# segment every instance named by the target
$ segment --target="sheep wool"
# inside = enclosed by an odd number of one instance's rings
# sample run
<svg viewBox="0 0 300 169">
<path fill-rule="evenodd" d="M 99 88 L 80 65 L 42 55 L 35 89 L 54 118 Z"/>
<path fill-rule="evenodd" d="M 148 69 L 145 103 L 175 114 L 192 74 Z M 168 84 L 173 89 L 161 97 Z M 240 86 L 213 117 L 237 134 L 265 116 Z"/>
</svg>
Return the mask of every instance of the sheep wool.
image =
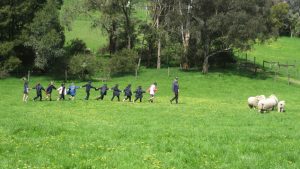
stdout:
<svg viewBox="0 0 300 169">
<path fill-rule="evenodd" d="M 272 95 L 267 98 L 259 101 L 258 104 L 258 108 L 259 112 L 263 113 L 262 112 L 270 110 L 274 110 L 274 109 L 277 105 L 278 104 L 278 100 L 276 96 L 274 95 Z"/>
<path fill-rule="evenodd" d="M 278 112 L 285 112 L 285 101 L 279 101 L 278 104 Z"/>
</svg>

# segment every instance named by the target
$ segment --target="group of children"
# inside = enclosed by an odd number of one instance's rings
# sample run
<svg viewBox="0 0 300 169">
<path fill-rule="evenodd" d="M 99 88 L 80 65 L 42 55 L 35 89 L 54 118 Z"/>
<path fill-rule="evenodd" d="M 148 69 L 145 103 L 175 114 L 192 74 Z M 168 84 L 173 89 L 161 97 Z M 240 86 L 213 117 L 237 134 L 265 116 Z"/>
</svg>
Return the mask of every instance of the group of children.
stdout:
<svg viewBox="0 0 300 169">
<path fill-rule="evenodd" d="M 92 82 L 90 80 L 88 83 L 82 86 L 76 86 L 73 82 L 67 89 L 64 83 L 63 82 L 59 88 L 55 87 L 53 82 L 50 83 L 46 89 L 39 83 L 35 86 L 36 87 L 31 88 L 36 90 L 36 97 L 34 97 L 33 101 L 39 100 L 42 101 L 43 99 L 42 95 L 43 91 L 46 93 L 46 100 L 52 100 L 52 91 L 57 89 L 59 96 L 57 100 L 65 100 L 65 96 L 69 94 L 69 100 L 74 100 L 76 95 L 77 89 L 84 88 L 85 88 L 86 95 L 85 100 L 89 100 L 90 92 L 92 88 L 96 91 L 100 91 L 100 95 L 95 99 L 98 100 L 103 100 L 106 95 L 107 95 L 107 91 L 109 90 L 113 91 L 113 95 L 111 99 L 112 102 L 116 97 L 120 102 L 120 95 L 123 91 L 125 97 L 122 102 L 129 100 L 127 101 L 132 102 L 132 96 L 134 92 L 135 94 L 135 100 L 134 98 L 133 102 L 139 101 L 142 102 L 143 96 L 143 94 L 147 92 L 143 90 L 141 86 L 139 86 L 136 90 L 132 92 L 131 85 L 129 83 L 125 89 L 121 91 L 118 84 L 117 84 L 113 87 L 109 89 L 107 85 L 105 84 L 102 86 L 98 88 L 92 86 Z M 158 89 L 157 88 L 157 84 L 155 81 L 149 88 L 147 91 L 150 95 L 149 102 L 154 102 L 154 96 Z M 30 88 L 29 87 L 28 82 L 25 78 L 24 81 L 24 90 L 23 101 L 26 102 L 28 101 L 28 97 Z"/>
</svg>

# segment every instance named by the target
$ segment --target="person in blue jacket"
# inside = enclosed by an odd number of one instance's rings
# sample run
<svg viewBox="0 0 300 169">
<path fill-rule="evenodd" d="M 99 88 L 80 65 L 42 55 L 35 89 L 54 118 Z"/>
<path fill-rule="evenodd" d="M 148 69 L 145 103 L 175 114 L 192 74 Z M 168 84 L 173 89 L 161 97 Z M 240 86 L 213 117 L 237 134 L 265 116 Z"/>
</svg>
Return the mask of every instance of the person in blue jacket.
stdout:
<svg viewBox="0 0 300 169">
<path fill-rule="evenodd" d="M 69 96 L 70 94 L 69 100 L 74 100 L 76 95 L 76 90 L 82 87 L 76 86 L 75 85 L 73 82 L 69 87 L 68 92 Z"/>
<path fill-rule="evenodd" d="M 105 83 L 104 85 L 96 89 L 96 90 L 100 90 L 100 96 L 95 99 L 98 100 L 100 99 L 101 100 L 105 99 L 104 98 L 104 97 L 107 93 L 107 92 L 109 89 Z"/>
<path fill-rule="evenodd" d="M 179 89 L 178 78 L 177 76 L 173 82 L 172 86 L 172 90 L 175 96 L 170 100 L 171 105 L 172 103 L 175 99 L 177 105 L 178 103 L 178 99 Z"/>
<path fill-rule="evenodd" d="M 138 86 L 137 90 L 133 92 L 137 94 L 135 94 L 135 98 L 134 102 L 136 102 L 139 98 L 140 102 L 142 102 L 143 94 L 144 93 L 145 93 L 144 89 L 143 91 L 141 86 L 140 86 Z"/>
<path fill-rule="evenodd" d="M 51 96 L 52 94 L 52 90 L 55 89 L 55 90 L 58 88 L 55 87 L 53 82 L 50 82 L 50 83 L 46 89 L 46 101 L 48 98 L 51 102 L 52 100 Z"/>
<path fill-rule="evenodd" d="M 35 101 L 39 98 L 40 101 L 42 101 L 42 91 L 46 91 L 45 90 L 41 84 L 39 83 L 32 89 L 36 89 L 36 93 L 37 95 L 33 100 Z"/>
<path fill-rule="evenodd" d="M 88 83 L 82 86 L 83 87 L 87 88 L 86 89 L 86 95 L 85 100 L 88 100 L 90 95 L 90 91 L 92 88 L 96 90 L 97 89 L 90 84 L 93 82 L 89 81 Z"/>
<path fill-rule="evenodd" d="M 123 91 L 119 90 L 118 86 L 120 85 L 116 84 L 113 88 L 110 89 L 113 90 L 113 95 L 111 99 L 112 102 L 116 96 L 117 97 L 119 102 L 120 100 L 120 93 Z"/>
<path fill-rule="evenodd" d="M 129 85 L 123 90 L 124 92 L 125 98 L 123 99 L 123 103 L 124 102 L 129 99 L 129 102 L 131 102 L 132 91 L 131 90 L 131 84 L 127 84 Z"/>
</svg>

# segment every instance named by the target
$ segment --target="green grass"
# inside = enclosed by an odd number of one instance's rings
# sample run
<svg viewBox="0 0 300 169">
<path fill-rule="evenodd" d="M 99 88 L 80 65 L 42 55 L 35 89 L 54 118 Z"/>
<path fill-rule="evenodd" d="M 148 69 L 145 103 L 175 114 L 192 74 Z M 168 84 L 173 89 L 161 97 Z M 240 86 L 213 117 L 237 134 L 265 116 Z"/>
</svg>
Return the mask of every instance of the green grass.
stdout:
<svg viewBox="0 0 300 169">
<path fill-rule="evenodd" d="M 72 24 L 72 30 L 70 31 L 67 30 L 65 31 L 66 41 L 67 44 L 72 40 L 77 38 L 82 40 L 86 43 L 87 47 L 91 49 L 92 51 L 96 52 L 98 51 L 100 47 L 104 47 L 107 43 L 107 38 L 99 28 L 98 29 L 94 28 L 91 27 L 91 21 L 87 19 L 82 18 L 82 19 L 75 20 Z"/>
<path fill-rule="evenodd" d="M 279 62 L 282 64 L 286 64 L 287 62 L 291 64 L 294 64 L 296 60 L 296 64 L 300 64 L 300 52 L 299 54 L 300 39 L 298 38 L 281 37 L 276 40 L 278 41 L 269 42 L 268 44 L 268 42 L 262 45 L 255 45 L 253 51 L 249 52 L 249 56 L 256 57 L 258 62 L 262 64 L 263 60 Z"/>
<path fill-rule="evenodd" d="M 256 44 L 251 51 L 247 52 L 248 58 L 253 64 L 254 60 L 254 56 L 256 59 L 256 64 L 261 66 L 262 68 L 263 62 L 263 61 L 274 62 L 279 62 L 280 64 L 284 64 L 295 65 L 295 67 L 289 67 L 289 70 L 286 69 L 288 68 L 282 67 L 279 70 L 277 66 L 273 64 L 265 63 L 265 69 L 269 72 L 271 72 L 271 76 L 275 76 L 275 71 L 279 72 L 279 77 L 276 79 L 280 79 L 286 81 L 287 81 L 288 73 L 292 79 L 292 82 L 295 83 L 299 84 L 300 76 L 299 70 L 300 66 L 300 52 L 299 54 L 300 39 L 298 38 L 281 37 L 274 41 L 270 41 L 263 44 Z M 237 54 L 241 58 L 245 59 L 246 54 L 244 52 L 243 54 L 237 53 Z"/>
<path fill-rule="evenodd" d="M 85 94 L 83 89 L 79 90 L 75 101 L 32 102 L 21 103 L 22 83 L 20 79 L 12 78 L 0 81 L 0 94 L 2 98 L 0 102 L 0 168 L 143 168 L 275 168 L 300 168 L 300 162 L 300 133 L 299 97 L 300 93 L 299 86 L 288 86 L 284 83 L 274 83 L 272 79 L 261 80 L 239 75 L 229 72 L 223 74 L 219 73 L 212 73 L 205 76 L 197 72 L 184 73 L 173 69 L 171 73 L 171 77 L 167 77 L 167 70 L 143 70 L 137 80 L 132 76 L 117 77 L 108 82 L 109 87 L 118 82 L 122 88 L 130 82 L 135 87 L 140 84 L 146 89 L 152 82 L 157 81 L 159 90 L 156 96 L 156 102 L 152 104 L 145 102 L 136 104 L 110 101 L 111 91 L 102 103 L 94 99 L 99 92 L 92 92 L 90 101 L 81 100 Z M 263 114 L 248 109 L 246 102 L 248 96 L 263 94 L 268 95 L 274 94 L 287 101 L 287 113 L 274 112 Z M 169 104 L 169 99 L 173 96 L 170 89 L 173 76 L 180 76 L 180 105 Z M 31 79 L 30 86 L 40 81 L 44 86 L 52 79 L 44 77 L 35 77 Z M 30 98 L 34 97 L 35 91 L 31 90 Z M 94 82 L 94 86 L 100 86 L 101 82 Z M 58 94 L 54 92 L 54 98 Z M 148 98 L 146 93 L 144 100 Z"/>
<path fill-rule="evenodd" d="M 82 40 L 86 43 L 87 47 L 91 49 L 92 51 L 96 52 L 101 48 L 107 46 L 107 36 L 105 31 L 101 30 L 101 28 L 93 28 L 91 27 L 92 23 L 92 19 L 87 16 L 82 15 L 77 17 L 77 19 L 71 24 L 72 30 L 65 30 L 66 41 L 66 45 L 67 44 L 72 40 L 77 38 Z M 137 4 L 136 5 L 136 10 L 133 17 L 137 18 L 142 21 L 145 21 L 149 19 L 146 11 L 144 5 L 147 2 L 143 1 L 142 1 Z M 63 9 L 64 9 L 71 6 L 75 3 L 79 3 L 81 1 L 71 0 L 64 0 L 64 4 L 62 8 Z M 92 14 L 90 15 L 95 15 L 97 16 L 99 14 Z"/>
</svg>

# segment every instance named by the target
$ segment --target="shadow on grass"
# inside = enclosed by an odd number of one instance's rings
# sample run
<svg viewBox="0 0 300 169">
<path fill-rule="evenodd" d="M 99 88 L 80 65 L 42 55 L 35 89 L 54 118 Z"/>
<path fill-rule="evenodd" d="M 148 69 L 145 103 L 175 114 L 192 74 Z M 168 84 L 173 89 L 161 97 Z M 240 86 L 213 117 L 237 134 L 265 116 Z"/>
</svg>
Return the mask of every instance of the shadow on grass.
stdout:
<svg viewBox="0 0 300 169">
<path fill-rule="evenodd" d="M 262 67 L 258 66 L 257 67 L 257 71 L 248 68 L 242 67 L 238 68 L 237 64 L 232 66 L 224 68 L 217 67 L 213 67 L 209 69 L 209 73 L 213 73 L 215 74 L 219 73 L 221 77 L 222 74 L 227 75 L 232 75 L 245 77 L 253 79 L 257 79 L 264 80 L 271 77 L 273 75 L 269 72 L 264 71 Z M 197 73 L 202 73 L 200 69 L 195 68 L 193 69 L 185 70 L 181 70 L 182 72 Z"/>
</svg>

